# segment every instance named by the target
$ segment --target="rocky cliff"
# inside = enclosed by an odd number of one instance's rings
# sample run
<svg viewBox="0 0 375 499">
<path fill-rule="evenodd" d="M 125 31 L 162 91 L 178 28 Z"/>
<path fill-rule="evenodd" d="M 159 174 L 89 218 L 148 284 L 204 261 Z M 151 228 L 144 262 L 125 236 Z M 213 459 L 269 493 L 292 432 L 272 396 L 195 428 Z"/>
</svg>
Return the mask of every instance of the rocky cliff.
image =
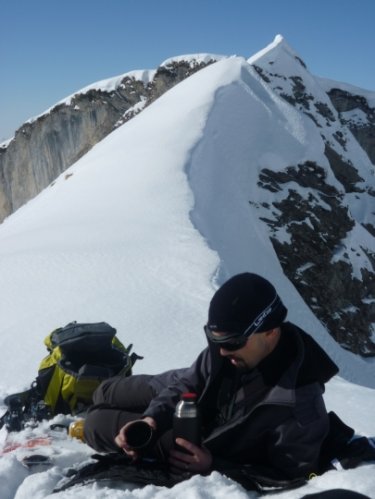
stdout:
<svg viewBox="0 0 375 499">
<path fill-rule="evenodd" d="M 166 61 L 155 71 L 136 71 L 124 75 L 113 82 L 107 79 L 105 86 L 100 82 L 80 91 L 35 119 L 29 121 L 19 128 L 11 141 L 0 146 L 0 222 L 41 191 L 78 159 L 113 130 L 137 114 L 166 91 L 196 71 L 215 61 L 215 56 L 180 57 Z"/>
</svg>

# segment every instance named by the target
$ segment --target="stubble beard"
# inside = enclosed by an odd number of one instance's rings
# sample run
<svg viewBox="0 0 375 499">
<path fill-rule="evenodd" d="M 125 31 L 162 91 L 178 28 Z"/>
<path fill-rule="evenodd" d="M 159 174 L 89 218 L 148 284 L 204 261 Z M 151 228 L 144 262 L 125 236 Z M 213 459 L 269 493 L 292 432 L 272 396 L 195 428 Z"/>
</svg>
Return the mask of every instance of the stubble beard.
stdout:
<svg viewBox="0 0 375 499">
<path fill-rule="evenodd" d="M 234 356 L 233 357 L 229 357 L 228 359 L 233 366 L 240 372 L 244 372 L 248 371 L 248 367 L 243 359 L 238 358 Z"/>
</svg>

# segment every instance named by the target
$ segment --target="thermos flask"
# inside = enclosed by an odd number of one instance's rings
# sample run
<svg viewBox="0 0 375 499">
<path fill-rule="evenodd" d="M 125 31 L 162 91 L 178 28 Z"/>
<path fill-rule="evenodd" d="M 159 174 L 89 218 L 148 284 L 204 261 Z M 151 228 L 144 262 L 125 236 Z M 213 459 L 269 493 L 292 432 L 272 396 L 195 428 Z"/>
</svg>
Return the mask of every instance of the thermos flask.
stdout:
<svg viewBox="0 0 375 499">
<path fill-rule="evenodd" d="M 175 410 L 173 425 L 173 434 L 174 440 L 179 437 L 184 439 L 198 446 L 201 446 L 201 426 L 198 408 L 196 403 L 197 399 L 196 393 L 187 392 L 181 395 L 181 399 L 178 403 Z M 180 450 L 187 451 L 175 443 L 176 447 Z"/>
</svg>

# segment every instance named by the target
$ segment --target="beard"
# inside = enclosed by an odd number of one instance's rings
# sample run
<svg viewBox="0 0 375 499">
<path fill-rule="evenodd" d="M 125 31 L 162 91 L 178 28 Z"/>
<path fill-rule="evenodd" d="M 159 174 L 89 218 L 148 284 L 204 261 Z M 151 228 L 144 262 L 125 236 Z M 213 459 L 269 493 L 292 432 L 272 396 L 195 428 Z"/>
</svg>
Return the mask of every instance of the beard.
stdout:
<svg viewBox="0 0 375 499">
<path fill-rule="evenodd" d="M 244 360 L 235 356 L 229 356 L 231 357 L 227 357 L 228 361 L 240 372 L 245 372 L 249 370 L 249 369 Z"/>
</svg>

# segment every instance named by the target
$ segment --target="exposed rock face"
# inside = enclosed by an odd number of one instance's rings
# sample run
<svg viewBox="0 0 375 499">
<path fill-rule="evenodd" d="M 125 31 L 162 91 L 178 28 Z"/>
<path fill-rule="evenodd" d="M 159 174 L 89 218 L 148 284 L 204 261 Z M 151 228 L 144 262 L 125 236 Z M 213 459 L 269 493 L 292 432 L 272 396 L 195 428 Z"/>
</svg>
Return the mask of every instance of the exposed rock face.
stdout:
<svg viewBox="0 0 375 499">
<path fill-rule="evenodd" d="M 370 107 L 366 99 L 362 96 L 350 93 L 350 92 L 336 88 L 332 88 L 328 94 L 334 106 L 339 113 L 340 119 L 343 125 L 347 125 L 350 130 L 368 155 L 373 164 L 375 164 L 375 109 Z"/>
<path fill-rule="evenodd" d="M 261 217 L 269 226 L 274 235 L 271 238 L 283 269 L 310 307 L 340 344 L 353 352 L 364 355 L 375 355 L 375 345 L 369 334 L 369 324 L 375 320 L 375 304 L 369 298 L 375 296 L 375 286 L 374 273 L 364 269 L 360 280 L 352 275 L 353 270 L 348 253 L 355 252 L 355 248 L 345 247 L 342 242 L 355 225 L 347 207 L 342 202 L 342 195 L 333 187 L 326 183 L 326 174 L 323 168 L 311 162 L 289 167 L 283 172 L 277 173 L 264 169 L 260 175 L 259 186 L 272 192 L 284 190 L 286 184 L 293 182 L 299 189 L 288 189 L 288 195 L 281 201 L 266 207 L 273 215 L 269 218 Z M 279 228 L 287 229 L 289 236 L 288 242 L 282 242 L 276 236 Z M 368 250 L 373 266 L 375 254 Z"/>
<path fill-rule="evenodd" d="M 94 89 L 74 95 L 69 104 L 61 104 L 56 106 L 49 112 L 42 115 L 34 121 L 25 124 L 18 129 L 13 140 L 6 146 L 0 148 L 0 222 L 29 200 L 35 196 L 90 149 L 118 126 L 129 120 L 166 91 L 190 75 L 214 61 L 214 59 L 207 62 L 173 61 L 158 68 L 151 81 L 147 82 L 126 75 L 114 91 L 108 92 Z"/>
<path fill-rule="evenodd" d="M 375 109 L 371 107 L 365 97 L 334 88 L 325 93 L 314 81 L 301 60 L 296 57 L 295 72 L 289 73 L 281 72 L 276 60 L 268 54 L 266 58 L 256 62 L 255 69 L 267 86 L 299 111 L 309 117 L 318 129 L 329 166 L 306 160 L 276 172 L 266 166 L 260 170 L 258 186 L 262 190 L 274 193 L 275 199 L 271 204 L 268 196 L 264 195 L 264 202 L 249 202 L 257 209 L 260 219 L 268 225 L 273 245 L 284 271 L 314 313 L 326 326 L 331 335 L 345 348 L 363 356 L 375 356 L 375 182 L 374 178 L 375 150 Z M 367 231 L 366 246 L 357 244 L 357 231 Z M 363 149 L 372 163 L 366 159 Z M 359 264 L 365 260 L 367 265 Z"/>
</svg>

